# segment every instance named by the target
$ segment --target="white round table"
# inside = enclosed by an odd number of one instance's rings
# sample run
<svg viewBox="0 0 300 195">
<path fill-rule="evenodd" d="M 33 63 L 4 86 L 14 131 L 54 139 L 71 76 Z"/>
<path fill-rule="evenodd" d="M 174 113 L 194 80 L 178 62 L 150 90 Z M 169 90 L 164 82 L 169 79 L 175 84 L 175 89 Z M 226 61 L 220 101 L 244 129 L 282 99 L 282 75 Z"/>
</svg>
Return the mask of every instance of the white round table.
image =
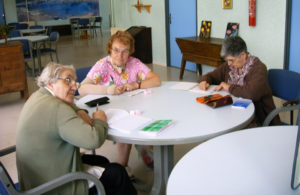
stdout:
<svg viewBox="0 0 300 195">
<path fill-rule="evenodd" d="M 154 145 L 154 183 L 152 189 L 152 194 L 158 194 L 163 193 L 163 189 L 168 179 L 168 177 L 173 167 L 173 146 L 177 144 L 185 144 L 201 142 L 219 135 L 227 133 L 234 130 L 241 129 L 247 125 L 252 120 L 254 113 L 254 105 L 250 104 L 246 109 L 235 109 L 230 106 L 226 106 L 214 109 L 206 105 L 196 102 L 196 97 L 203 96 L 201 94 L 183 90 L 176 90 L 169 88 L 179 82 L 163 82 L 161 87 L 151 88 L 152 94 L 147 94 L 141 93 L 134 96 L 128 96 L 125 94 L 117 96 L 108 96 L 111 102 L 98 108 L 105 110 L 111 108 L 124 109 L 128 111 L 137 109 L 141 111 L 143 116 L 158 120 L 161 119 L 170 119 L 174 120 L 174 125 L 165 130 L 157 136 L 148 136 L 139 132 L 137 130 L 126 134 L 116 130 L 109 129 L 108 135 L 108 139 L 119 142 L 125 143 L 147 145 Z M 89 108 L 84 103 L 88 98 L 88 96 L 76 102 L 77 106 L 89 110 L 91 114 L 97 108 Z M 100 95 L 94 95 L 93 98 L 100 97 Z M 218 92 L 225 95 L 225 92 Z"/>
<path fill-rule="evenodd" d="M 218 195 L 222 194 L 239 195 L 252 195 L 256 194 L 271 195 L 285 195 L 300 194 L 300 189 L 293 191 L 290 184 L 291 180 L 292 170 L 297 132 L 298 126 L 275 126 L 271 127 L 262 127 L 239 131 L 220 136 L 201 144 L 190 151 L 176 164 L 169 178 L 167 186 L 167 195 L 195 194 Z"/>
</svg>

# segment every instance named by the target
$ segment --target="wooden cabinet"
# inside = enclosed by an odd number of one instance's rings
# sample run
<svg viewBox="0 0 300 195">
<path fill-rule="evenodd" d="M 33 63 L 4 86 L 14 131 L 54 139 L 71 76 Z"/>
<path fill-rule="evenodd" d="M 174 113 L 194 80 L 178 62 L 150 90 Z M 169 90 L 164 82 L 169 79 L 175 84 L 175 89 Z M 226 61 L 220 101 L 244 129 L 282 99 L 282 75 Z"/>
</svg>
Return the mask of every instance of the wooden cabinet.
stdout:
<svg viewBox="0 0 300 195">
<path fill-rule="evenodd" d="M 1 94 L 20 91 L 21 95 L 21 97 L 26 99 L 29 97 L 26 74 L 24 57 L 23 52 L 22 43 L 18 41 L 14 41 L 12 42 L 8 42 L 8 44 L 0 44 L 0 94 Z"/>
</svg>

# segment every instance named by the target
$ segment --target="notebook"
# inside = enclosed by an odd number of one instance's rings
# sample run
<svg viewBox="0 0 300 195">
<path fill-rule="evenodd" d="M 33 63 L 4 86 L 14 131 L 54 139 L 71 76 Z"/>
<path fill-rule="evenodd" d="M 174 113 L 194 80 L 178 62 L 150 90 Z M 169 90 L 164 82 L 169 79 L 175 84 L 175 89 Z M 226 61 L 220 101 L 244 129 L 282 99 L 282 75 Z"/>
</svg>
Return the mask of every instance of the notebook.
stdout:
<svg viewBox="0 0 300 195">
<path fill-rule="evenodd" d="M 168 127 L 172 125 L 173 124 L 172 120 L 157 120 L 153 122 L 141 129 L 139 132 L 153 136 L 155 136 L 162 132 L 164 130 Z"/>
<path fill-rule="evenodd" d="M 105 112 L 105 113 L 107 117 L 107 122 L 109 126 L 109 128 L 120 131 L 124 133 L 129 133 L 132 131 L 140 129 L 152 122 L 152 119 L 150 118 L 138 115 L 135 115 L 131 114 L 125 110 L 121 109 L 107 109 Z"/>
</svg>

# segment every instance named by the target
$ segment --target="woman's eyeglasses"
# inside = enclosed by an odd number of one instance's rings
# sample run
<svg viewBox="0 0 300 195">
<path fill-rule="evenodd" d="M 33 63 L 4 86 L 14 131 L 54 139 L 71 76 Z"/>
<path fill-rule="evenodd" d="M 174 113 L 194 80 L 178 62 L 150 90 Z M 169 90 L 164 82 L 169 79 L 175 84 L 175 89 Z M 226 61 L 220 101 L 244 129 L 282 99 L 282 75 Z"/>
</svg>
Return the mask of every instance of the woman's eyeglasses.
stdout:
<svg viewBox="0 0 300 195">
<path fill-rule="evenodd" d="M 121 51 L 120 49 L 116 48 L 112 48 L 112 51 L 117 54 L 122 53 L 120 54 L 127 55 L 129 54 L 129 49 L 125 49 Z"/>
<path fill-rule="evenodd" d="M 80 83 L 75 81 L 74 79 L 68 78 L 57 78 L 60 80 L 66 81 L 67 82 L 69 86 L 74 86 L 75 85 L 78 90 L 80 87 Z"/>
</svg>

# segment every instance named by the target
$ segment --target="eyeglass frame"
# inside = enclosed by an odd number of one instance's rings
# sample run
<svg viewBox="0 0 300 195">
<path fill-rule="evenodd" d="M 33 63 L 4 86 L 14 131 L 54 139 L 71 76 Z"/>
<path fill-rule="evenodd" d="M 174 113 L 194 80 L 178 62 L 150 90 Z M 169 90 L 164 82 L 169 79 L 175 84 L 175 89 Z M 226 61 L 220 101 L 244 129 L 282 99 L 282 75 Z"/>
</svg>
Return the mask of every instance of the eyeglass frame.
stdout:
<svg viewBox="0 0 300 195">
<path fill-rule="evenodd" d="M 75 85 L 77 90 L 78 89 L 79 89 L 81 85 L 82 84 L 78 82 L 71 78 L 57 78 L 58 80 L 62 80 L 67 82 L 69 86 L 71 86 Z"/>
<path fill-rule="evenodd" d="M 130 53 L 129 49 L 125 49 L 122 51 L 117 48 L 112 48 L 112 50 L 111 48 L 112 52 L 119 54 L 120 53 L 124 55 L 129 55 L 129 51 Z"/>
</svg>

